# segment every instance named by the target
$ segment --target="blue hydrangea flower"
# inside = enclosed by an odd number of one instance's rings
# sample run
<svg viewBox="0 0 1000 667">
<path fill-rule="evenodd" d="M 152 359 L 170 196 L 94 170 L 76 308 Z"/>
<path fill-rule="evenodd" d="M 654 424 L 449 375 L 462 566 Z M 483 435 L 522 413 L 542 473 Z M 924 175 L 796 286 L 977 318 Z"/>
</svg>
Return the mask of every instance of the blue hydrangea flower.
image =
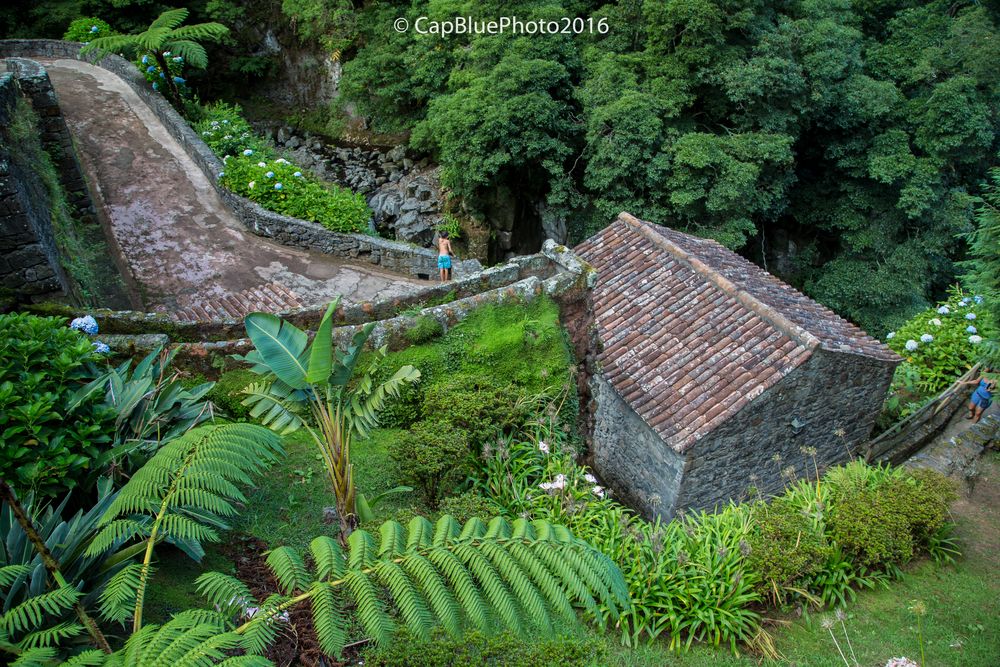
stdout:
<svg viewBox="0 0 1000 667">
<path fill-rule="evenodd" d="M 110 347 L 106 344 L 102 342 L 98 341 L 94 341 L 92 345 L 95 351 L 100 354 L 108 354 L 111 352 Z"/>
<path fill-rule="evenodd" d="M 938 314 L 946 315 L 950 313 L 950 308 L 949 310 L 948 306 L 943 305 L 937 309 Z"/>
<path fill-rule="evenodd" d="M 162 72 L 159 73 L 160 78 L 165 78 L 165 74 Z"/>
<path fill-rule="evenodd" d="M 293 175 L 294 177 L 298 177 L 300 178 L 302 177 L 302 173 L 300 171 L 296 171 Z"/>
<path fill-rule="evenodd" d="M 220 171 L 218 174 L 218 177 L 221 178 L 225 176 L 225 172 L 224 171 Z"/>
<path fill-rule="evenodd" d="M 274 177 L 274 173 L 273 171 L 269 171 L 265 173 L 265 177 L 268 178 L 272 178 Z"/>
<path fill-rule="evenodd" d="M 253 151 L 250 149 L 246 149 L 243 151 L 243 155 L 245 156 L 249 156 L 253 155 Z"/>
<path fill-rule="evenodd" d="M 909 351 L 914 351 L 919 347 L 918 343 L 914 340 L 910 339 L 905 344 L 905 349 Z"/>
<path fill-rule="evenodd" d="M 282 183 L 278 182 L 280 183 L 276 183 L 274 187 L 275 190 L 282 190 L 283 188 L 283 187 Z"/>
<path fill-rule="evenodd" d="M 148 56 L 149 55 L 144 55 L 141 60 L 141 63 L 144 64 L 148 64 L 149 59 Z"/>
<path fill-rule="evenodd" d="M 978 304 L 979 304 L 983 302 L 983 297 L 979 295 L 977 295 L 973 297 L 974 302 Z"/>
<path fill-rule="evenodd" d="M 970 303 L 971 299 L 967 297 L 963 297 L 965 298 L 961 299 L 960 304 L 962 306 L 966 306 Z"/>
<path fill-rule="evenodd" d="M 95 33 L 99 32 L 99 30 L 98 26 L 95 25 L 91 27 L 90 31 L 91 33 Z"/>
<path fill-rule="evenodd" d="M 156 67 L 152 65 L 151 65 L 146 68 L 147 73 L 151 73 L 156 70 Z"/>
<path fill-rule="evenodd" d="M 971 312 L 967 313 L 965 317 L 966 319 L 971 321 L 976 319 L 976 314 Z"/>
<path fill-rule="evenodd" d="M 977 332 L 977 328 L 973 325 L 970 324 L 966 329 L 966 332 L 972 334 L 976 334 Z"/>
<path fill-rule="evenodd" d="M 70 328 L 73 329 L 78 330 L 89 335 L 96 335 L 98 332 L 98 325 L 94 317 L 90 315 L 83 316 L 73 319 L 70 324 Z"/>
<path fill-rule="evenodd" d="M 177 76 L 173 76 L 173 81 L 178 84 L 183 84 L 185 83 L 185 79 L 181 77 Z"/>
<path fill-rule="evenodd" d="M 929 343 L 933 341 L 934 337 L 930 334 L 923 334 L 920 338 L 921 342 L 925 343 Z"/>
<path fill-rule="evenodd" d="M 155 81 L 152 85 L 152 89 L 155 91 L 158 90 L 158 85 Z"/>
</svg>

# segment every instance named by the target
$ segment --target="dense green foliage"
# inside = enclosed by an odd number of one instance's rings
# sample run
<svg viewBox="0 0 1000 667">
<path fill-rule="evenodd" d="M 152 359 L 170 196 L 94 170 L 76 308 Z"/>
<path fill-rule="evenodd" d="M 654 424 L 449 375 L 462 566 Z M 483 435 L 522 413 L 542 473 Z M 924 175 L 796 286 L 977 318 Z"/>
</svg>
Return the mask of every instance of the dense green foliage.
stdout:
<svg viewBox="0 0 1000 667">
<path fill-rule="evenodd" d="M 527 638 L 507 632 L 491 637 L 477 632 L 468 632 L 459 639 L 451 639 L 441 633 L 435 634 L 431 641 L 420 641 L 404 633 L 384 648 L 367 652 L 364 663 L 373 667 L 464 667 L 471 666 L 538 667 L 544 665 L 559 665 L 563 667 L 585 667 L 591 665 L 607 664 L 607 649 L 592 638 L 585 639 L 569 636 L 552 638 L 538 637 Z"/>
<path fill-rule="evenodd" d="M 685 514 L 667 523 L 645 521 L 611 498 L 592 475 L 573 461 L 554 422 L 540 422 L 538 430 L 528 438 L 507 438 L 485 450 L 481 465 L 475 472 L 475 488 L 510 515 L 559 521 L 613 559 L 622 569 L 632 597 L 632 610 L 622 618 L 621 628 L 627 643 L 664 635 L 673 649 L 688 649 L 695 640 L 727 644 L 735 651 L 738 641 L 768 655 L 774 655 L 769 636 L 762 630 L 759 606 L 766 598 L 780 605 L 792 601 L 820 606 L 842 604 L 854 595 L 853 587 L 870 587 L 894 573 L 918 551 L 940 553 L 946 529 L 947 506 L 955 494 L 949 483 L 936 473 L 906 473 L 902 469 L 872 468 L 858 462 L 829 470 L 822 480 L 794 482 L 770 507 L 762 500 L 729 506 L 714 514 Z"/>
<path fill-rule="evenodd" d="M 16 313 L 0 316 L 0 441 L 0 476 L 22 493 L 31 491 L 41 496 L 54 495 L 78 485 L 102 450 L 111 444 L 115 414 L 97 395 L 78 400 L 75 395 L 99 373 L 97 363 L 99 358 L 90 340 L 79 332 L 68 328 L 60 318 L 44 318 Z"/>
<path fill-rule="evenodd" d="M 524 0 L 513 3 L 374 3 L 359 11 L 353 22 L 327 26 L 360 46 L 345 64 L 343 90 L 377 130 L 413 129 L 413 144 L 433 151 L 441 163 L 444 183 L 479 208 L 499 188 L 511 188 L 519 199 L 544 204 L 542 215 L 564 218 L 577 239 L 604 225 L 621 210 L 744 248 L 825 304 L 870 329 L 892 326 L 930 302 L 953 278 L 962 250 L 955 237 L 972 229 L 973 195 L 997 151 L 1000 77 L 990 64 L 1000 59 L 996 6 L 972 1 L 889 2 L 680 0 L 612 3 Z M 581 16 L 607 19 L 612 29 L 603 35 L 461 35 L 445 39 L 391 29 L 395 17 L 442 19 L 457 15 L 486 19 L 512 15 L 525 19 Z"/>
<path fill-rule="evenodd" d="M 427 504 L 436 508 L 440 499 L 465 478 L 467 466 L 462 464 L 469 456 L 469 433 L 442 420 L 423 420 L 413 425 L 411 430 L 401 435 L 393 444 L 392 455 L 397 462 L 406 482 L 413 484 L 421 491 Z"/>
<path fill-rule="evenodd" d="M 991 172 L 991 182 L 977 208 L 976 215 L 977 226 L 971 237 L 970 253 L 973 259 L 968 263 L 968 273 L 966 280 L 970 288 L 985 298 L 982 310 L 989 313 L 993 322 L 1000 323 L 1000 168 L 994 168 Z M 995 340 L 987 338 L 991 360 L 996 364 L 1000 359 L 1000 351 Z"/>
<path fill-rule="evenodd" d="M 222 183 L 232 191 L 256 202 L 267 209 L 297 218 L 319 223 L 331 230 L 341 232 L 367 232 L 371 213 L 363 195 L 354 193 L 347 189 L 319 181 L 276 153 L 264 140 L 255 134 L 249 124 L 241 115 L 239 107 L 218 103 L 204 108 L 194 128 L 224 163 L 224 171 L 218 175 Z"/>
<path fill-rule="evenodd" d="M 113 31 L 108 23 L 98 18 L 90 17 L 82 17 L 72 21 L 67 28 L 62 37 L 63 40 L 87 43 L 97 37 L 107 36 L 113 34 Z"/>
</svg>

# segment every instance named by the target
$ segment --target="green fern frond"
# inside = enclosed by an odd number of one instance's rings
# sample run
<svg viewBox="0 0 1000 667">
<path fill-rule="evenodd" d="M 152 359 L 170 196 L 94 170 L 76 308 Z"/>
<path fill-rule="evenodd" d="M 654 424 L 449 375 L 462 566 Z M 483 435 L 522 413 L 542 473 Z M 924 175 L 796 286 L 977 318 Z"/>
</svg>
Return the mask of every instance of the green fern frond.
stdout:
<svg viewBox="0 0 1000 667">
<path fill-rule="evenodd" d="M 86 555 L 95 556 L 113 550 L 132 539 L 136 537 L 148 537 L 149 533 L 148 527 L 149 521 L 141 518 L 139 519 L 124 519 L 112 521 L 103 527 L 93 538 L 87 548 Z"/>
<path fill-rule="evenodd" d="M 367 531 L 361 530 L 357 530 L 350 535 L 348 539 L 348 545 L 350 550 L 348 558 L 348 567 L 352 570 L 358 570 L 367 567 L 374 561 L 377 556 L 377 552 L 375 543 L 372 537 Z"/>
<path fill-rule="evenodd" d="M 377 590 L 371 578 L 359 570 L 351 570 L 344 576 L 344 584 L 355 603 L 357 617 L 368 636 L 378 645 L 385 645 L 391 637 L 395 629 L 392 621 L 386 612 Z"/>
<path fill-rule="evenodd" d="M 161 29 L 172 30 L 178 27 L 187 19 L 189 12 L 187 8 L 178 8 L 164 11 L 150 24 L 150 29 Z"/>
<path fill-rule="evenodd" d="M 418 638 L 425 641 L 429 640 L 434 624 L 434 619 L 422 596 L 405 570 L 398 564 L 390 560 L 382 560 L 374 569 L 375 573 L 384 586 L 388 589 L 407 626 L 408 630 Z"/>
<path fill-rule="evenodd" d="M 458 538 L 462 529 L 460 525 L 454 518 L 449 515 L 444 515 L 436 522 L 433 540 L 434 547 L 441 547 Z"/>
<path fill-rule="evenodd" d="M 7 565 L 0 568 L 0 588 L 5 588 L 9 586 L 19 578 L 30 574 L 32 567 L 28 565 Z"/>
<path fill-rule="evenodd" d="M 98 667 L 110 663 L 109 656 L 100 650 L 88 650 L 71 657 L 62 663 L 62 667 Z"/>
<path fill-rule="evenodd" d="M 255 607 L 259 606 L 255 598 L 245 583 L 232 576 L 216 572 L 208 572 L 203 574 L 196 579 L 196 590 L 212 604 L 216 606 L 224 613 L 244 610 L 248 607 Z"/>
<path fill-rule="evenodd" d="M 526 631 L 524 608 L 520 605 L 500 574 L 480 550 L 472 546 L 467 542 L 461 542 L 453 545 L 453 552 L 473 575 L 477 581 L 492 609 L 505 626 L 517 635 L 523 635 Z"/>
<path fill-rule="evenodd" d="M 84 632 L 84 628 L 80 624 L 64 622 L 56 625 L 52 627 L 39 630 L 29 633 L 17 643 L 19 648 L 32 648 L 55 647 L 63 640 L 77 636 Z"/>
<path fill-rule="evenodd" d="M 112 577 L 106 585 L 99 599 L 99 608 L 102 618 L 120 623 L 133 615 L 137 592 L 140 586 L 143 569 L 143 564 L 135 563 L 127 566 Z"/>
<path fill-rule="evenodd" d="M 408 523 L 408 532 L 406 548 L 409 551 L 422 548 L 427 548 L 432 545 L 434 537 L 434 529 L 432 524 L 425 518 L 421 516 L 416 516 Z"/>
<path fill-rule="evenodd" d="M 314 625 L 321 648 L 327 655 L 335 657 L 339 660 L 348 637 L 347 622 L 340 608 L 339 602 L 333 588 L 323 581 L 313 583 L 311 605 Z"/>
<path fill-rule="evenodd" d="M 73 604 L 81 597 L 81 593 L 72 587 L 64 586 L 27 599 L 0 616 L 0 628 L 10 636 L 34 630 L 42 626 L 46 614 L 60 615 L 72 608 Z"/>
<path fill-rule="evenodd" d="M 327 536 L 318 536 L 311 541 L 310 550 L 314 563 L 315 574 L 318 580 L 324 581 L 339 578 L 343 575 L 346 563 L 341 547 L 335 540 Z"/>
<path fill-rule="evenodd" d="M 311 580 L 304 562 L 298 552 L 290 547 L 284 546 L 270 551 L 267 555 L 266 563 L 273 572 L 281 590 L 286 594 L 290 594 L 296 590 L 303 590 L 309 588 Z"/>
<path fill-rule="evenodd" d="M 462 610 L 454 596 L 448 588 L 445 580 L 430 561 L 423 555 L 419 553 L 408 553 L 402 560 L 401 565 L 427 601 L 438 622 L 450 636 L 457 637 L 461 632 L 461 614 Z"/>
<path fill-rule="evenodd" d="M 56 649 L 49 647 L 38 647 L 26 649 L 18 655 L 17 659 L 10 663 L 10 667 L 47 667 L 55 661 L 56 653 Z"/>
<path fill-rule="evenodd" d="M 390 558 L 403 553 L 407 548 L 407 537 L 406 532 L 398 522 L 392 521 L 387 521 L 380 526 L 380 543 L 378 554 L 380 558 Z"/>
<path fill-rule="evenodd" d="M 280 620 L 280 610 L 290 600 L 285 596 L 273 594 L 264 601 L 251 620 L 242 627 L 242 645 L 247 652 L 258 655 L 263 653 L 274 640 Z"/>
<path fill-rule="evenodd" d="M 456 598 L 467 617 L 475 628 L 485 633 L 492 633 L 494 626 L 493 617 L 489 605 L 476 581 L 463 564 L 451 551 L 441 548 L 430 550 L 427 555 L 428 560 L 435 565 L 454 588 Z"/>
</svg>

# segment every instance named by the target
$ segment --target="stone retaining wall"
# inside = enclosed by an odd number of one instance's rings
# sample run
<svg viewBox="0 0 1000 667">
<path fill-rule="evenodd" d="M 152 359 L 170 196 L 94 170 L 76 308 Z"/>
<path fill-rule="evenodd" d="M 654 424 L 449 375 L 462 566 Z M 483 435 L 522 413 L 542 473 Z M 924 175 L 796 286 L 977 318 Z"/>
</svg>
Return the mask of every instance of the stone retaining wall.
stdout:
<svg viewBox="0 0 1000 667">
<path fill-rule="evenodd" d="M 231 192 L 220 185 L 217 176 L 223 169 L 222 162 L 163 97 L 151 89 L 145 79 L 132 63 L 116 55 L 108 55 L 93 63 L 118 76 L 137 93 L 189 155 L 240 221 L 253 233 L 292 247 L 311 249 L 352 260 L 368 262 L 402 274 L 430 279 L 437 275 L 437 253 L 433 250 L 361 234 L 344 234 L 330 231 L 319 224 L 293 218 L 266 210 L 255 203 Z M 0 40 L 0 57 L 16 57 L 85 60 L 78 55 L 81 44 L 56 40 Z M 476 259 L 454 262 L 454 275 L 459 278 L 479 271 L 483 267 Z"/>
<path fill-rule="evenodd" d="M 12 74 L 0 74 L 0 286 L 22 295 L 39 297 L 69 291 L 69 284 L 60 264 L 52 227 L 52 204 L 48 189 L 38 174 L 27 165 L 18 164 L 18 146 L 7 145 L 5 129 L 9 128 L 21 95 L 18 82 Z"/>
</svg>

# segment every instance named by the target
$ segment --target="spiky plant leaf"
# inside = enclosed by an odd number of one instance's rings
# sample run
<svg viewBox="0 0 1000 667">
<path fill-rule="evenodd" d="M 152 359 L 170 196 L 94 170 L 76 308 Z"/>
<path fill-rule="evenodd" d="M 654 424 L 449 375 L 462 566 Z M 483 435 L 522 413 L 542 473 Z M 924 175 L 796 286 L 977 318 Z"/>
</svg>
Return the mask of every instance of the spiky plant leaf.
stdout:
<svg viewBox="0 0 1000 667">
<path fill-rule="evenodd" d="M 266 563 L 274 574 L 282 591 L 286 594 L 290 594 L 296 590 L 301 590 L 309 588 L 311 580 L 303 560 L 298 552 L 290 547 L 284 546 L 270 551 L 267 556 Z"/>
<path fill-rule="evenodd" d="M 320 580 L 339 579 L 343 574 L 346 564 L 342 549 L 335 540 L 327 536 L 319 536 L 310 541 L 310 552 L 313 558 L 316 577 Z"/>
<path fill-rule="evenodd" d="M 333 588 L 324 581 L 318 581 L 313 584 L 311 604 L 314 625 L 321 648 L 327 655 L 340 659 L 343 649 L 348 637 L 348 628 L 347 621 L 340 607 L 340 602 Z"/>
<path fill-rule="evenodd" d="M 99 599 L 99 607 L 101 615 L 104 619 L 119 622 L 123 621 L 133 615 L 136 596 L 140 586 L 144 566 L 138 562 L 127 566 L 109 580 Z"/>
<path fill-rule="evenodd" d="M 245 583 L 232 576 L 216 572 L 208 572 L 203 574 L 196 579 L 196 589 L 210 603 L 219 608 L 222 613 L 227 614 L 238 612 L 242 613 L 249 607 L 259 607 L 257 601 Z"/>
</svg>

